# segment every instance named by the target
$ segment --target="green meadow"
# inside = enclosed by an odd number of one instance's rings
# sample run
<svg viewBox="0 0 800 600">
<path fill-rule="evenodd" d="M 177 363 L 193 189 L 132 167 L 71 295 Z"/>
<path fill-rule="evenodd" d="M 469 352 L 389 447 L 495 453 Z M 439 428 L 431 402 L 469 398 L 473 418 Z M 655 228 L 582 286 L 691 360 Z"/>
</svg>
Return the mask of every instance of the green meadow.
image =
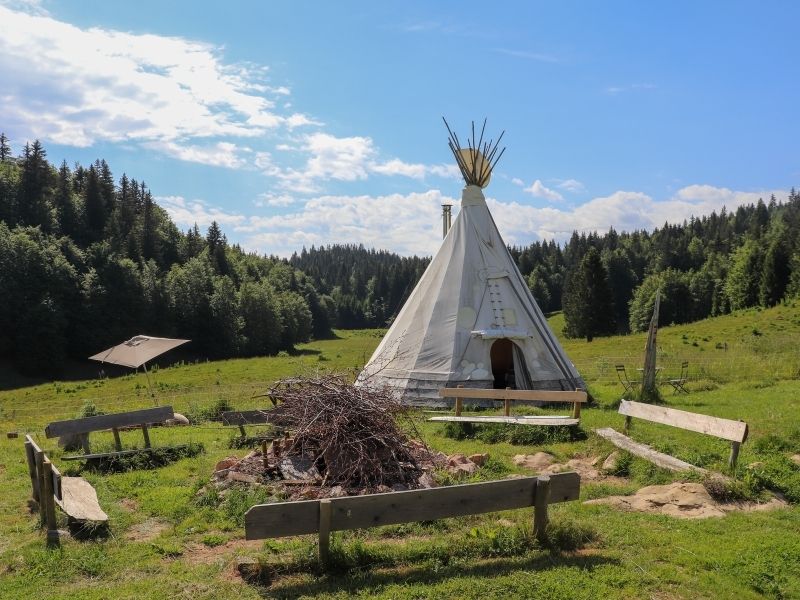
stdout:
<svg viewBox="0 0 800 600">
<path fill-rule="evenodd" d="M 316 539 L 311 536 L 245 543 L 242 516 L 251 505 L 272 500 L 265 492 L 234 488 L 224 499 L 202 490 L 219 459 L 248 452 L 228 447 L 236 431 L 207 418 L 222 407 L 251 408 L 262 406 L 259 395 L 279 377 L 328 370 L 356 373 L 380 340 L 381 330 L 337 331 L 337 338 L 300 345 L 294 355 L 174 365 L 151 373 L 156 399 L 151 396 L 143 373 L 112 378 L 34 384 L 2 370 L 0 398 L 0 597 L 85 599 L 318 597 L 459 598 L 800 598 L 800 468 L 788 458 L 800 451 L 800 305 L 788 304 L 767 310 L 750 310 L 658 331 L 659 363 L 662 379 L 677 375 L 682 361 L 689 361 L 690 395 L 672 395 L 670 386 L 660 388 L 669 407 L 748 421 L 751 436 L 742 447 L 735 481 L 727 491 L 733 498 L 764 499 L 769 489 L 780 491 L 793 504 L 775 511 L 733 512 L 723 518 L 685 520 L 574 502 L 552 506 L 551 545 L 542 548 L 531 536 L 531 509 L 334 534 L 332 570 L 323 574 L 315 565 Z M 472 480 L 496 479 L 523 472 L 512 464 L 512 456 L 545 450 L 564 461 L 577 456 L 606 456 L 613 448 L 591 432 L 600 426 L 621 429 L 624 420 L 614 410 L 622 392 L 613 365 L 623 363 L 632 377 L 642 362 L 645 335 L 639 334 L 583 341 L 564 340 L 565 349 L 583 375 L 596 402 L 583 410 L 578 439 L 552 438 L 521 444 L 446 437 L 444 426 L 431 424 L 419 412 L 416 427 L 428 445 L 448 453 L 488 452 L 491 460 Z M 112 412 L 151 406 L 156 401 L 192 418 L 194 426 L 151 429 L 153 445 L 199 444 L 204 452 L 157 468 L 135 468 L 113 473 L 95 472 L 62 460 L 63 451 L 43 434 L 49 421 L 75 417 L 90 403 L 97 410 Z M 94 485 L 111 524 L 106 534 L 82 542 L 63 535 L 59 548 L 47 548 L 37 514 L 29 511 L 30 485 L 22 442 L 23 433 L 31 433 L 63 473 L 80 473 Z M 723 472 L 730 447 L 722 440 L 654 424 L 636 423 L 630 436 L 697 465 Z M 625 471 L 615 483 L 583 482 L 581 500 L 631 493 L 644 486 L 679 479 L 638 459 L 625 460 Z M 244 582 L 235 568 L 240 561 L 252 563 L 253 581 Z M 125 447 L 142 445 L 140 431 L 122 432 Z M 111 434 L 92 434 L 93 448 L 112 447 Z M 554 314 L 550 324 L 560 334 L 563 318 Z M 19 431 L 19 439 L 7 439 L 6 431 Z"/>
</svg>

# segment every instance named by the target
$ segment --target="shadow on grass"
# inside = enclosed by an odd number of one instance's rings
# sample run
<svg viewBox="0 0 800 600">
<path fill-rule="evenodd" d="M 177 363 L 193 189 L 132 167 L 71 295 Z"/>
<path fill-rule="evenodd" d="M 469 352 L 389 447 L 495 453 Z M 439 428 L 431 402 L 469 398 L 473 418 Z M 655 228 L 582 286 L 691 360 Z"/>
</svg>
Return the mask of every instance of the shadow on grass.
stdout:
<svg viewBox="0 0 800 600">
<path fill-rule="evenodd" d="M 365 588 L 376 589 L 398 584 L 405 586 L 412 585 L 433 585 L 452 578 L 468 578 L 472 577 L 495 578 L 522 571 L 544 571 L 553 569 L 575 567 L 589 572 L 606 565 L 620 565 L 620 560 L 593 554 L 589 555 L 576 553 L 544 552 L 534 556 L 487 558 L 475 558 L 466 564 L 460 561 L 444 565 L 438 564 L 434 568 L 430 562 L 412 565 L 400 565 L 353 570 L 348 572 L 324 575 L 309 582 L 290 582 L 282 586 L 279 579 L 275 587 L 258 586 L 262 597 L 291 598 L 313 596 L 323 593 L 339 593 L 356 594 Z"/>
</svg>

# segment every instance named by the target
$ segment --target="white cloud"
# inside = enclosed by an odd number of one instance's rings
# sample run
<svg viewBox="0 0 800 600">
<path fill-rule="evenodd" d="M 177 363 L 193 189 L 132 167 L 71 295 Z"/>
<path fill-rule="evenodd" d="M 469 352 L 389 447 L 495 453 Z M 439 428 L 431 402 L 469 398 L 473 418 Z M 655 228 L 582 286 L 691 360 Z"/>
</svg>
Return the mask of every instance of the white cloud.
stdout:
<svg viewBox="0 0 800 600">
<path fill-rule="evenodd" d="M 336 243 L 362 243 L 366 246 L 389 250 L 406 255 L 430 255 L 438 249 L 441 241 L 441 203 L 451 203 L 458 210 L 458 201 L 434 189 L 423 193 L 378 196 L 318 196 L 302 204 L 289 200 L 289 196 L 262 195 L 262 205 L 287 209 L 284 213 L 267 216 L 229 213 L 198 200 L 188 201 L 178 196 L 157 199 L 181 226 L 188 227 L 195 222 L 206 228 L 213 219 L 226 226 L 244 248 L 263 253 L 287 256 L 305 246 Z M 787 194 L 782 191 L 742 192 L 705 185 L 684 187 L 667 200 L 656 200 L 642 192 L 622 191 L 594 199 L 576 208 L 537 207 L 516 202 L 504 202 L 490 197 L 487 202 L 506 244 L 524 245 L 543 239 L 568 240 L 573 232 L 607 231 L 612 225 L 617 231 L 651 230 L 667 222 L 676 223 L 694 216 L 707 215 L 726 206 L 731 210 L 742 204 L 753 203 L 774 193 L 778 199 L 785 199 Z"/>
<path fill-rule="evenodd" d="M 514 177 L 514 178 L 511 179 L 512 184 L 522 187 L 524 187 L 524 182 L 522 179 Z"/>
<path fill-rule="evenodd" d="M 444 164 L 436 165 L 428 165 L 417 163 L 407 163 L 398 159 L 393 159 L 383 163 L 374 163 L 369 166 L 369 171 L 384 175 L 399 175 L 421 180 L 429 175 L 433 175 L 444 178 L 458 178 L 461 176 L 457 166 Z"/>
<path fill-rule="evenodd" d="M 268 193 L 259 194 L 258 200 L 255 201 L 256 206 L 285 207 L 292 205 L 296 202 L 295 198 L 287 194 L 279 195 Z"/>
<path fill-rule="evenodd" d="M 533 196 L 543 198 L 551 202 L 556 202 L 563 201 L 563 196 L 558 192 L 547 187 L 538 179 L 533 182 L 532 185 L 524 189 L 524 191 L 533 195 Z"/>
<path fill-rule="evenodd" d="M 185 161 L 234 169 L 244 168 L 249 162 L 244 154 L 252 151 L 248 148 L 239 148 L 235 144 L 227 142 L 220 142 L 206 146 L 191 145 L 170 141 L 163 142 L 146 142 L 142 146 L 156 150 L 178 159 Z"/>
<path fill-rule="evenodd" d="M 573 179 L 567 179 L 565 180 L 554 180 L 556 183 L 556 187 L 557 187 L 566 191 L 575 193 L 584 191 L 585 187 L 580 181 Z"/>
<path fill-rule="evenodd" d="M 635 91 L 652 90 L 657 88 L 656 84 L 648 83 L 633 83 L 635 84 L 621 85 L 617 85 L 607 86 L 604 91 L 608 94 L 615 95 L 629 91 Z"/>
<path fill-rule="evenodd" d="M 298 127 L 305 126 L 322 126 L 323 123 L 312 119 L 306 115 L 298 113 L 290 115 L 286 120 L 286 125 L 290 130 Z"/>
<path fill-rule="evenodd" d="M 156 196 L 155 201 L 166 210 L 174 222 L 180 227 L 186 228 L 191 227 L 196 223 L 200 229 L 205 229 L 214 221 L 220 224 L 224 230 L 228 227 L 236 228 L 247 222 L 247 216 L 229 213 L 219 208 L 211 206 L 203 200 L 188 200 L 181 196 Z"/>
<path fill-rule="evenodd" d="M 44 15 L 13 11 L 0 5 L 0 78 L 3 82 L 0 105 L 5 128 L 17 138 L 36 137 L 62 144 L 85 147 L 99 141 L 148 143 L 174 156 L 210 164 L 218 164 L 217 158 L 205 159 L 213 150 L 180 151 L 180 147 L 202 138 L 225 138 L 224 143 L 232 144 L 231 138 L 254 138 L 282 126 L 293 127 L 314 122 L 303 115 L 282 116 L 275 112 L 272 98 L 288 94 L 286 87 L 271 88 L 263 84 L 266 68 L 250 64 L 230 64 L 225 62 L 219 48 L 205 43 L 182 38 L 147 34 L 135 34 L 100 28 L 83 29 Z"/>
</svg>

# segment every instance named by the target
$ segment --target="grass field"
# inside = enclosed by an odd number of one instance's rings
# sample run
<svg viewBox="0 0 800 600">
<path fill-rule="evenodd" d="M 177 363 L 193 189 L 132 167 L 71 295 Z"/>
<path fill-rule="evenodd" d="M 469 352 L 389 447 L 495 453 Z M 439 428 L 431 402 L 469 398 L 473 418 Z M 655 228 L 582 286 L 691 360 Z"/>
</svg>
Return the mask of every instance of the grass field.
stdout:
<svg viewBox="0 0 800 600">
<path fill-rule="evenodd" d="M 234 432 L 209 420 L 187 428 L 155 428 L 150 435 L 155 445 L 201 442 L 206 452 L 159 468 L 107 474 L 82 472 L 94 485 L 111 524 L 108 537 L 92 541 L 62 540 L 61 548 L 48 550 L 37 518 L 26 507 L 31 492 L 20 439 L 0 438 L 0 598 L 247 598 L 274 597 L 497 598 L 800 598 L 800 506 L 773 511 L 730 514 L 724 518 L 691 521 L 662 516 L 620 512 L 610 507 L 568 503 L 553 508 L 552 548 L 541 548 L 530 539 L 531 510 L 335 534 L 333 551 L 336 567 L 329 575 L 315 571 L 315 538 L 243 542 L 242 517 L 249 506 L 265 500 L 263 492 L 233 491 L 224 502 L 196 492 L 209 480 L 214 464 L 223 457 L 246 452 L 227 447 Z M 800 451 L 800 346 L 800 307 L 790 305 L 762 311 L 746 311 L 689 325 L 663 328 L 659 333 L 660 361 L 666 375 L 677 372 L 680 361 L 690 360 L 690 396 L 665 396 L 669 406 L 748 421 L 751 434 L 740 455 L 739 477 L 743 493 L 754 495 L 767 483 L 800 500 L 800 470 L 786 458 Z M 336 339 L 305 344 L 292 356 L 175 365 L 152 374 L 159 401 L 197 418 L 214 405 L 227 403 L 238 409 L 260 406 L 257 395 L 275 378 L 319 369 L 356 370 L 379 342 L 380 331 L 342 331 Z M 493 460 L 479 477 L 491 479 L 517 472 L 510 459 L 515 454 L 548 450 L 560 458 L 607 454 L 612 448 L 590 432 L 601 425 L 621 428 L 622 418 L 612 408 L 621 391 L 612 366 L 620 361 L 633 370 L 641 361 L 643 334 L 585 341 L 566 340 L 564 344 L 599 403 L 583 411 L 581 426 L 588 439 L 535 446 L 445 438 L 441 425 L 419 423 L 427 443 L 445 452 L 488 452 Z M 62 452 L 42 434 L 46 422 L 75 416 L 87 400 L 108 413 L 152 405 L 143 374 L 110 379 L 44 384 L 14 388 L 6 381 L 0 394 L 0 431 L 32 432 L 62 471 L 77 468 L 60 460 Z M 701 466 L 723 470 L 729 448 L 721 440 L 657 425 L 636 424 L 632 436 Z M 634 459 L 626 484 L 583 483 L 582 499 L 632 492 L 644 485 L 672 480 L 676 477 Z M 244 583 L 235 573 L 235 564 L 243 557 L 256 557 L 262 566 L 262 585 Z M 139 432 L 122 433 L 125 446 L 141 444 Z M 92 434 L 95 447 L 112 444 L 110 436 Z M 550 320 L 559 333 L 560 314 Z M 763 462 L 759 469 L 747 470 L 748 463 Z"/>
</svg>

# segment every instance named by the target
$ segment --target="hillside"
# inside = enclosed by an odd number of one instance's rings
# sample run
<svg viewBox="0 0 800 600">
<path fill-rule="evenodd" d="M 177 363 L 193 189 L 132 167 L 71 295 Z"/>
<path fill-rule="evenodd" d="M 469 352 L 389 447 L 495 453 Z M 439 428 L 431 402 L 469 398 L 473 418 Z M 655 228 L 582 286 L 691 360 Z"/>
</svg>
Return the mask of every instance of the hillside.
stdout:
<svg viewBox="0 0 800 600">
<path fill-rule="evenodd" d="M 173 365 L 153 373 L 159 401 L 200 420 L 195 426 L 152 431 L 154 444 L 202 442 L 206 453 L 159 468 L 108 474 L 84 470 L 111 519 L 111 537 L 92 542 L 65 541 L 57 554 L 44 550 L 44 539 L 25 507 L 30 485 L 19 439 L 0 439 L 0 479 L 6 492 L 0 502 L 0 563 L 9 565 L 0 583 L 0 596 L 43 595 L 68 598 L 168 598 L 191 588 L 193 598 L 344 597 L 355 595 L 390 598 L 444 597 L 615 598 L 787 598 L 800 596 L 800 542 L 788 533 L 800 528 L 799 506 L 766 512 L 733 513 L 721 519 L 684 520 L 574 503 L 559 504 L 553 512 L 558 551 L 527 544 L 530 510 L 336 534 L 336 554 L 342 570 L 323 577 L 316 576 L 310 563 L 316 543 L 312 537 L 249 543 L 242 540 L 242 512 L 264 497 L 240 490 L 224 501 L 198 500 L 195 495 L 222 457 L 246 452 L 227 448 L 234 432 L 201 417 L 206 410 L 225 401 L 238 409 L 260 406 L 264 400 L 252 397 L 275 378 L 317 369 L 358 369 L 381 339 L 380 330 L 339 331 L 337 338 L 300 345 L 298 355 Z M 659 336 L 664 368 L 669 371 L 675 361 L 690 360 L 690 396 L 665 396 L 669 406 L 748 421 L 751 433 L 739 459 L 740 494 L 757 495 L 764 484 L 780 489 L 796 502 L 800 499 L 800 470 L 786 456 L 800 451 L 800 432 L 795 415 L 800 397 L 797 340 L 800 306 L 789 304 L 766 310 L 746 310 L 689 325 L 662 327 Z M 418 421 L 426 442 L 445 452 L 490 452 L 492 468 L 476 479 L 526 472 L 510 461 L 515 454 L 548 451 L 560 460 L 606 455 L 611 446 L 590 433 L 595 427 L 622 427 L 622 418 L 610 407 L 621 394 L 612 367 L 617 361 L 634 370 L 641 360 L 644 338 L 638 334 L 585 342 L 570 339 L 564 343 L 600 403 L 583 411 L 581 426 L 588 439 L 517 445 L 445 438 L 441 426 Z M 88 399 L 101 409 L 116 410 L 153 405 L 142 374 L 99 380 L 46 384 L 0 392 L 2 429 L 33 433 L 63 470 L 62 451 L 42 435 L 43 425 L 54 418 L 74 416 Z M 728 448 L 721 440 L 663 426 L 642 424 L 634 429 L 633 437 L 708 469 L 724 469 Z M 611 482 L 583 481 L 582 500 L 629 493 L 647 485 L 671 481 L 677 478 L 635 458 L 622 478 Z M 267 588 L 245 584 L 233 573 L 236 562 L 245 556 L 259 557 L 271 583 Z M 123 432 L 124 444 L 135 444 L 140 436 Z M 111 437 L 95 434 L 102 445 Z M 557 328 L 560 314 L 550 319 Z"/>
</svg>

